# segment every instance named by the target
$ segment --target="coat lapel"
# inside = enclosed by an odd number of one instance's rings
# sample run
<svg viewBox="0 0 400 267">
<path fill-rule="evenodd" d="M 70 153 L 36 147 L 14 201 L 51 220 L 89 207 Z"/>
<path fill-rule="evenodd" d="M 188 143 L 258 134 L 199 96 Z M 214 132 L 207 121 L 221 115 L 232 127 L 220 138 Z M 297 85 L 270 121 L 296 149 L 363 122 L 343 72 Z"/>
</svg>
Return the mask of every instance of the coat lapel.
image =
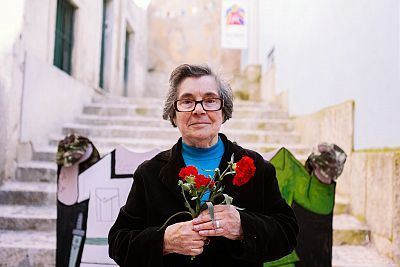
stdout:
<svg viewBox="0 0 400 267">
<path fill-rule="evenodd" d="M 160 174 L 160 178 L 162 182 L 171 193 L 176 197 L 183 202 L 184 200 L 181 194 L 181 190 L 179 186 L 178 187 L 179 173 L 180 169 L 185 166 L 182 155 L 181 151 L 182 143 L 182 139 L 180 138 L 177 143 L 173 146 L 169 152 L 165 152 L 165 158 L 162 159 L 167 161 L 166 165 L 161 169 Z"/>
<path fill-rule="evenodd" d="M 231 159 L 232 154 L 234 154 L 234 162 L 236 162 L 240 160 L 245 154 L 245 150 L 243 149 L 238 149 L 238 148 L 237 144 L 236 147 L 232 142 L 228 140 L 226 136 L 222 134 L 219 134 L 219 135 L 223 141 L 225 147 L 225 151 L 221 160 L 219 167 L 220 170 L 223 171 L 227 168 L 228 164 L 228 163 Z M 222 183 L 225 187 L 224 192 L 235 199 L 235 198 L 238 193 L 238 189 L 237 187 L 233 185 L 233 175 L 226 175 Z"/>
</svg>

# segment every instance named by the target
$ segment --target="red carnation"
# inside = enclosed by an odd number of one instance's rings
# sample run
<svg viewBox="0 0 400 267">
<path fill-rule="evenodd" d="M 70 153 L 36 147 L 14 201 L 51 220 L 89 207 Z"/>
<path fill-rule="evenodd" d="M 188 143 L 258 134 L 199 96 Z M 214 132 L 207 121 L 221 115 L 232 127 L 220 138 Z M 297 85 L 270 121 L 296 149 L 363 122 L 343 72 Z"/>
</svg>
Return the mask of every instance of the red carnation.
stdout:
<svg viewBox="0 0 400 267">
<path fill-rule="evenodd" d="M 201 186 L 208 187 L 206 186 L 210 183 L 211 179 L 201 174 L 197 174 L 199 175 L 196 175 L 195 180 L 194 178 L 196 188 L 200 188 Z"/>
<path fill-rule="evenodd" d="M 189 176 L 193 175 L 194 176 L 198 175 L 198 171 L 196 167 L 194 166 L 188 166 L 183 168 L 182 168 L 179 173 L 179 177 L 181 177 L 183 181 L 186 181 L 186 177 Z"/>
<path fill-rule="evenodd" d="M 243 156 L 236 164 L 236 174 L 234 178 L 233 179 L 233 184 L 236 186 L 241 186 L 247 183 L 253 176 L 255 172 L 256 168 L 254 164 L 254 160 L 250 157 L 246 156 Z"/>
</svg>

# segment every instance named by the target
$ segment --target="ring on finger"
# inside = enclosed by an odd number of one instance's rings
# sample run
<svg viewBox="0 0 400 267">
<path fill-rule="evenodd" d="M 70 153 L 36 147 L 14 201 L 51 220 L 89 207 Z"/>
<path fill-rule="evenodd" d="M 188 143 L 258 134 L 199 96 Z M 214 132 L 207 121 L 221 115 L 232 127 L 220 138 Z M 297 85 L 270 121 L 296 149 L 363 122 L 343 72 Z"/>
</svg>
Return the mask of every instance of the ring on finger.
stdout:
<svg viewBox="0 0 400 267">
<path fill-rule="evenodd" d="M 220 222 L 218 219 L 215 223 L 217 229 L 220 228 Z"/>
</svg>

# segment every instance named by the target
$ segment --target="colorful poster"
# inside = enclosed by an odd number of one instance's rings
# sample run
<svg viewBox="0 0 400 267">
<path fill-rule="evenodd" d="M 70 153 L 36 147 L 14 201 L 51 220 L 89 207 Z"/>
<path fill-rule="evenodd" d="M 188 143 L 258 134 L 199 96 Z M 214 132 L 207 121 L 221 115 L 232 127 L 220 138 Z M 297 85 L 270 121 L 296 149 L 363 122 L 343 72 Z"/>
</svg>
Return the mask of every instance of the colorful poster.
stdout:
<svg viewBox="0 0 400 267">
<path fill-rule="evenodd" d="M 221 13 L 221 48 L 240 49 L 247 49 L 248 43 L 248 16 L 249 12 L 248 7 L 248 0 L 223 0 L 222 4 Z"/>
</svg>

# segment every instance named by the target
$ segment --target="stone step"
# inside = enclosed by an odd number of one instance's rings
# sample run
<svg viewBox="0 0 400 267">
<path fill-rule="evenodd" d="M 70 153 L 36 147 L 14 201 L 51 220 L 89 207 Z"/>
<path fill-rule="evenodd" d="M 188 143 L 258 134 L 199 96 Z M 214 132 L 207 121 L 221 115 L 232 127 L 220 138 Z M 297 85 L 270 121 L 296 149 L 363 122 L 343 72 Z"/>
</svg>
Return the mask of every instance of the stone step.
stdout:
<svg viewBox="0 0 400 267">
<path fill-rule="evenodd" d="M 366 246 L 355 246 L 346 245 L 342 246 L 333 246 L 332 253 L 332 267 L 394 267 L 398 266 L 390 260 L 379 254 L 374 247 L 370 245 Z"/>
<path fill-rule="evenodd" d="M 56 158 L 57 146 L 44 146 L 35 148 L 32 154 L 32 160 L 38 162 L 46 161 L 48 162 L 52 162 L 52 163 L 56 162 Z"/>
<path fill-rule="evenodd" d="M 231 118 L 222 125 L 222 128 L 227 129 L 253 129 L 271 131 L 281 132 L 292 131 L 294 130 L 294 122 L 288 119 L 279 119 L 257 118 L 253 119 L 249 118 Z"/>
<path fill-rule="evenodd" d="M 160 98 L 150 97 L 142 97 L 138 98 L 134 97 L 126 97 L 111 95 L 104 96 L 102 95 L 95 94 L 92 99 L 92 103 L 105 104 L 112 104 L 116 103 L 129 104 L 143 104 L 154 105 L 158 105 L 162 106 L 164 103 L 164 98 L 158 97 Z"/>
<path fill-rule="evenodd" d="M 144 104 L 140 105 L 118 104 L 99 104 L 93 103 L 83 107 L 83 114 L 88 115 L 115 116 L 133 116 L 151 117 L 162 118 L 162 106 L 154 105 L 153 106 Z M 256 107 L 249 106 L 247 107 L 237 108 L 234 110 L 233 117 L 236 118 L 259 118 L 282 119 L 288 119 L 288 113 L 279 109 L 276 109 L 265 107 L 265 109 L 261 109 Z"/>
<path fill-rule="evenodd" d="M 228 136 L 230 140 L 235 141 L 239 143 L 257 143 L 266 144 L 270 143 L 275 144 L 285 144 L 285 146 L 289 146 L 297 144 L 301 141 L 301 137 L 298 133 L 294 132 L 284 132 L 259 130 L 243 129 L 226 128 L 222 128 L 222 132 Z"/>
<path fill-rule="evenodd" d="M 348 200 L 344 197 L 340 195 L 336 194 L 335 196 L 335 200 L 334 213 L 336 215 L 344 214 L 348 214 L 350 211 L 350 204 Z"/>
<path fill-rule="evenodd" d="M 37 161 L 32 161 L 18 164 L 15 177 L 15 180 L 19 181 L 38 182 L 52 182 L 56 181 L 57 173 L 57 166 L 54 158 L 53 162 Z"/>
<path fill-rule="evenodd" d="M 170 148 L 176 143 L 177 139 L 164 140 L 160 139 L 134 138 L 91 138 L 89 137 L 94 144 L 100 151 L 104 151 L 105 154 L 110 151 L 114 148 L 121 144 L 134 151 L 140 152 L 144 151 L 148 151 L 152 149 L 157 148 L 162 150 Z M 262 143 L 237 142 L 240 146 L 257 151 L 261 154 L 264 154 L 271 151 L 284 146 L 289 150 L 297 157 L 303 159 L 308 156 L 311 151 L 311 148 L 302 145 L 292 144 L 288 145 L 279 143 Z M 54 135 L 50 137 L 49 144 L 51 146 L 57 146 L 58 142 L 64 138 L 64 136 L 58 135 Z"/>
<path fill-rule="evenodd" d="M 75 122 L 79 124 L 96 125 L 105 125 L 126 126 L 145 127 L 172 128 L 171 122 L 160 118 L 144 117 L 116 116 L 110 116 L 88 115 L 81 115 L 75 119 Z M 273 131 L 292 131 L 294 128 L 294 124 L 291 120 L 287 119 L 266 119 L 260 118 L 256 119 L 242 118 L 231 118 L 223 124 L 222 128 L 229 129 L 253 129 Z"/>
<path fill-rule="evenodd" d="M 99 126 L 87 125 L 73 124 L 65 124 L 62 129 L 62 134 L 66 135 L 71 133 L 75 133 L 92 139 L 96 137 L 105 138 L 126 138 L 139 139 L 143 138 L 162 139 L 168 139 L 172 141 L 179 138 L 180 134 L 177 128 L 169 127 L 162 128 L 154 127 L 143 127 L 121 126 Z"/>
<path fill-rule="evenodd" d="M 133 97 L 111 96 L 112 95 L 104 97 L 103 95 L 99 97 L 94 95 L 92 103 L 99 104 L 113 104 L 117 103 L 121 104 L 146 105 L 159 105 L 164 106 L 165 97 L 157 98 L 147 97 L 143 97 L 137 98 Z M 234 108 L 246 107 L 269 108 L 273 108 L 277 109 L 280 108 L 279 105 L 272 103 L 267 103 L 260 101 L 254 101 L 246 100 L 234 99 Z"/>
<path fill-rule="evenodd" d="M 62 132 L 65 135 L 72 133 L 75 133 L 92 139 L 96 137 L 123 138 L 148 138 L 168 140 L 168 138 L 172 142 L 180 137 L 178 129 L 170 127 L 170 128 L 143 127 L 121 126 L 97 126 L 74 124 L 69 123 L 64 125 Z M 272 143 L 295 144 L 300 142 L 300 134 L 289 132 L 284 132 L 244 129 L 235 129 L 231 128 L 227 129 L 223 128 L 223 132 L 231 139 L 240 142 L 248 142 L 255 143 L 259 142 L 264 143 Z"/>
<path fill-rule="evenodd" d="M 23 230 L 25 231 L 6 230 L 2 229 L 0 232 L 0 266 L 5 266 L 3 261 L 5 256 L 13 256 L 16 261 L 14 262 L 21 262 L 21 260 L 28 260 L 32 264 L 26 266 L 40 266 L 39 264 L 45 259 L 49 265 L 54 259 L 56 234 L 54 230 L 42 231 Z M 390 261 L 381 256 L 370 246 L 357 246 L 351 245 L 339 246 L 335 244 L 333 247 L 333 257 L 332 262 L 335 267 L 369 266 L 396 267 Z M 40 257 L 36 257 L 36 255 L 40 255 Z"/>
<path fill-rule="evenodd" d="M 125 116 L 109 116 L 89 115 L 84 114 L 79 116 L 75 120 L 75 122 L 80 124 L 97 125 L 99 126 L 102 125 L 129 126 L 142 127 L 149 127 L 168 128 L 172 128 L 172 124 L 168 121 L 161 118 L 161 115 L 159 118 L 147 117 L 141 117 L 135 116 L 137 117 Z"/>
<path fill-rule="evenodd" d="M 103 97 L 105 96 L 93 96 L 93 103 L 100 104 L 112 104 L 119 103 L 123 104 L 144 105 L 157 105 L 163 107 L 164 105 L 164 98 L 157 98 L 145 97 L 137 98 L 131 97 L 109 96 Z M 238 108 L 247 107 L 256 107 L 262 109 L 268 108 L 279 109 L 279 105 L 272 103 L 265 104 L 265 102 L 257 101 L 248 101 L 236 99 L 234 101 L 234 109 Z"/>
<path fill-rule="evenodd" d="M 55 231 L 20 231 L 0 230 L 0 266 L 55 266 L 55 258 L 56 236 Z M 378 254 L 374 247 L 370 246 L 347 246 L 333 246 L 332 253 L 332 267 L 395 267 L 398 266 L 390 260 Z"/>
<path fill-rule="evenodd" d="M 153 117 L 162 118 L 162 108 L 159 106 L 132 105 L 116 104 L 91 104 L 83 107 L 83 114 L 89 115 L 110 116 L 130 116 L 134 117 L 136 116 L 149 117 Z"/>
<path fill-rule="evenodd" d="M 52 205 L 42 206 L 20 205 L 0 205 L 0 221 L 1 229 L 12 230 L 27 230 L 50 231 L 56 231 L 56 216 L 57 218 L 56 205 L 54 204 Z"/>
<path fill-rule="evenodd" d="M 0 230 L 0 266 L 24 266 L 47 266 L 45 267 L 55 266 L 55 259 L 56 237 L 55 231 L 22 231 Z"/>
<path fill-rule="evenodd" d="M 56 183 L 38 182 L 27 182 L 13 181 L 9 181 L 0 186 L 0 204 L 11 205 L 48 205 L 56 203 Z"/>
<path fill-rule="evenodd" d="M 369 243 L 370 239 L 370 230 L 367 225 L 364 224 L 351 215 L 345 214 L 339 215 L 333 215 L 333 245 L 365 245 Z"/>
</svg>

